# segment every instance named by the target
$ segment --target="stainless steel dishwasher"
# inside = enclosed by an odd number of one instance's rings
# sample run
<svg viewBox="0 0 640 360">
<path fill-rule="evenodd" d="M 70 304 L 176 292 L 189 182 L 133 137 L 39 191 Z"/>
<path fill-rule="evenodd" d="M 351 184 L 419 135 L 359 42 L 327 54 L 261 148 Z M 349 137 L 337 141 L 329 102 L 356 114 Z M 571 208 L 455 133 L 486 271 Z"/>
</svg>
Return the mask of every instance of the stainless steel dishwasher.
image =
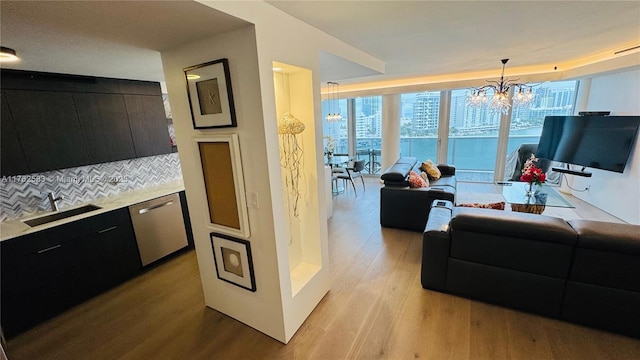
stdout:
<svg viewBox="0 0 640 360">
<path fill-rule="evenodd" d="M 188 245 L 183 215 L 179 195 L 176 193 L 130 206 L 129 209 L 131 217 L 142 264 L 144 266 L 185 247 Z"/>
</svg>

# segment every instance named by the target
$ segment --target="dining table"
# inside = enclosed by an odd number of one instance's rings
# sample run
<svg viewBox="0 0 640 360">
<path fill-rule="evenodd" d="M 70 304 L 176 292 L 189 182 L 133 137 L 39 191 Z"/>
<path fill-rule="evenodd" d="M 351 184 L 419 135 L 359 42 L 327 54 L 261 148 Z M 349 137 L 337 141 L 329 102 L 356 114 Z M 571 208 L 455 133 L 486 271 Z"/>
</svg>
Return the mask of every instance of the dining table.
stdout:
<svg viewBox="0 0 640 360">
<path fill-rule="evenodd" d="M 330 157 L 325 156 L 325 165 L 331 166 L 332 176 L 332 195 L 338 195 L 344 191 L 344 186 L 340 187 L 333 175 L 337 168 L 339 168 L 346 164 L 353 159 L 349 156 L 343 155 L 334 155 Z"/>
</svg>

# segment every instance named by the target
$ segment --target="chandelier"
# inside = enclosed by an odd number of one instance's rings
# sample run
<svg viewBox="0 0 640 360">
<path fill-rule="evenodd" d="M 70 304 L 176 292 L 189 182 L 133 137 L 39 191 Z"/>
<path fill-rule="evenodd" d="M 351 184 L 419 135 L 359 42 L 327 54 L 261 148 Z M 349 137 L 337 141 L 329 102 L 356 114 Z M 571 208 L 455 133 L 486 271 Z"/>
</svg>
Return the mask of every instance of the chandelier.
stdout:
<svg viewBox="0 0 640 360">
<path fill-rule="evenodd" d="M 328 91 L 329 111 L 326 117 L 326 121 L 331 122 L 338 122 L 342 120 L 342 116 L 340 112 L 339 101 L 339 83 L 335 82 L 327 82 Z"/>
<path fill-rule="evenodd" d="M 505 66 L 509 59 L 502 59 L 502 73 L 499 81 L 486 81 L 490 84 L 481 87 L 472 89 L 467 98 L 467 105 L 475 107 L 483 107 L 487 105 L 490 111 L 497 112 L 507 115 L 511 106 L 511 100 L 509 96 L 509 92 L 510 88 L 514 87 L 513 104 L 516 107 L 525 107 L 531 104 L 535 96 L 532 91 L 532 87 L 526 84 L 517 82 L 518 79 L 513 80 L 505 79 L 504 74 Z M 487 94 L 488 90 L 493 90 L 493 96 L 490 102 Z"/>
</svg>

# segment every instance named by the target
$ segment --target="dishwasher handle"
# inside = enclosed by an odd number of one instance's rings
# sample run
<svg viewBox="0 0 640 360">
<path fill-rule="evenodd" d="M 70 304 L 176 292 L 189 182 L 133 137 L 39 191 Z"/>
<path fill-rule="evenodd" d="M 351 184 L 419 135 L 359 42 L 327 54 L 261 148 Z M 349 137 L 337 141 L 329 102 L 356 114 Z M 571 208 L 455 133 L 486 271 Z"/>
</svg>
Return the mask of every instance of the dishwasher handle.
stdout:
<svg viewBox="0 0 640 360">
<path fill-rule="evenodd" d="M 174 200 L 170 200 L 163 203 L 158 204 L 154 205 L 138 210 L 139 215 L 140 214 L 143 214 L 153 210 L 159 208 L 172 205 L 174 204 Z"/>
</svg>

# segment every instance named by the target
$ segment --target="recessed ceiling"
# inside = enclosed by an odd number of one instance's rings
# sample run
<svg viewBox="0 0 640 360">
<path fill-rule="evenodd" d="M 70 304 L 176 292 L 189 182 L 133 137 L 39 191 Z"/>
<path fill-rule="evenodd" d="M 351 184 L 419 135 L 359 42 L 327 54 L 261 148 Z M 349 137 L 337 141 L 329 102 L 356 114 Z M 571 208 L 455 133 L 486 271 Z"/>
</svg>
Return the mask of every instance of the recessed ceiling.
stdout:
<svg viewBox="0 0 640 360">
<path fill-rule="evenodd" d="M 448 74 L 497 69 L 501 68 L 500 59 L 510 58 L 509 66 L 523 67 L 548 64 L 552 68 L 554 64 L 578 59 L 606 51 L 640 44 L 640 2 L 636 1 L 267 1 L 281 10 L 385 62 L 387 74 L 373 77 L 377 79 Z"/>
<path fill-rule="evenodd" d="M 156 81 L 164 81 L 160 51 L 249 25 L 248 23 L 193 1 L 0 1 L 2 45 L 15 49 L 22 60 L 18 63 L 2 65 L 8 68 Z"/>
</svg>

